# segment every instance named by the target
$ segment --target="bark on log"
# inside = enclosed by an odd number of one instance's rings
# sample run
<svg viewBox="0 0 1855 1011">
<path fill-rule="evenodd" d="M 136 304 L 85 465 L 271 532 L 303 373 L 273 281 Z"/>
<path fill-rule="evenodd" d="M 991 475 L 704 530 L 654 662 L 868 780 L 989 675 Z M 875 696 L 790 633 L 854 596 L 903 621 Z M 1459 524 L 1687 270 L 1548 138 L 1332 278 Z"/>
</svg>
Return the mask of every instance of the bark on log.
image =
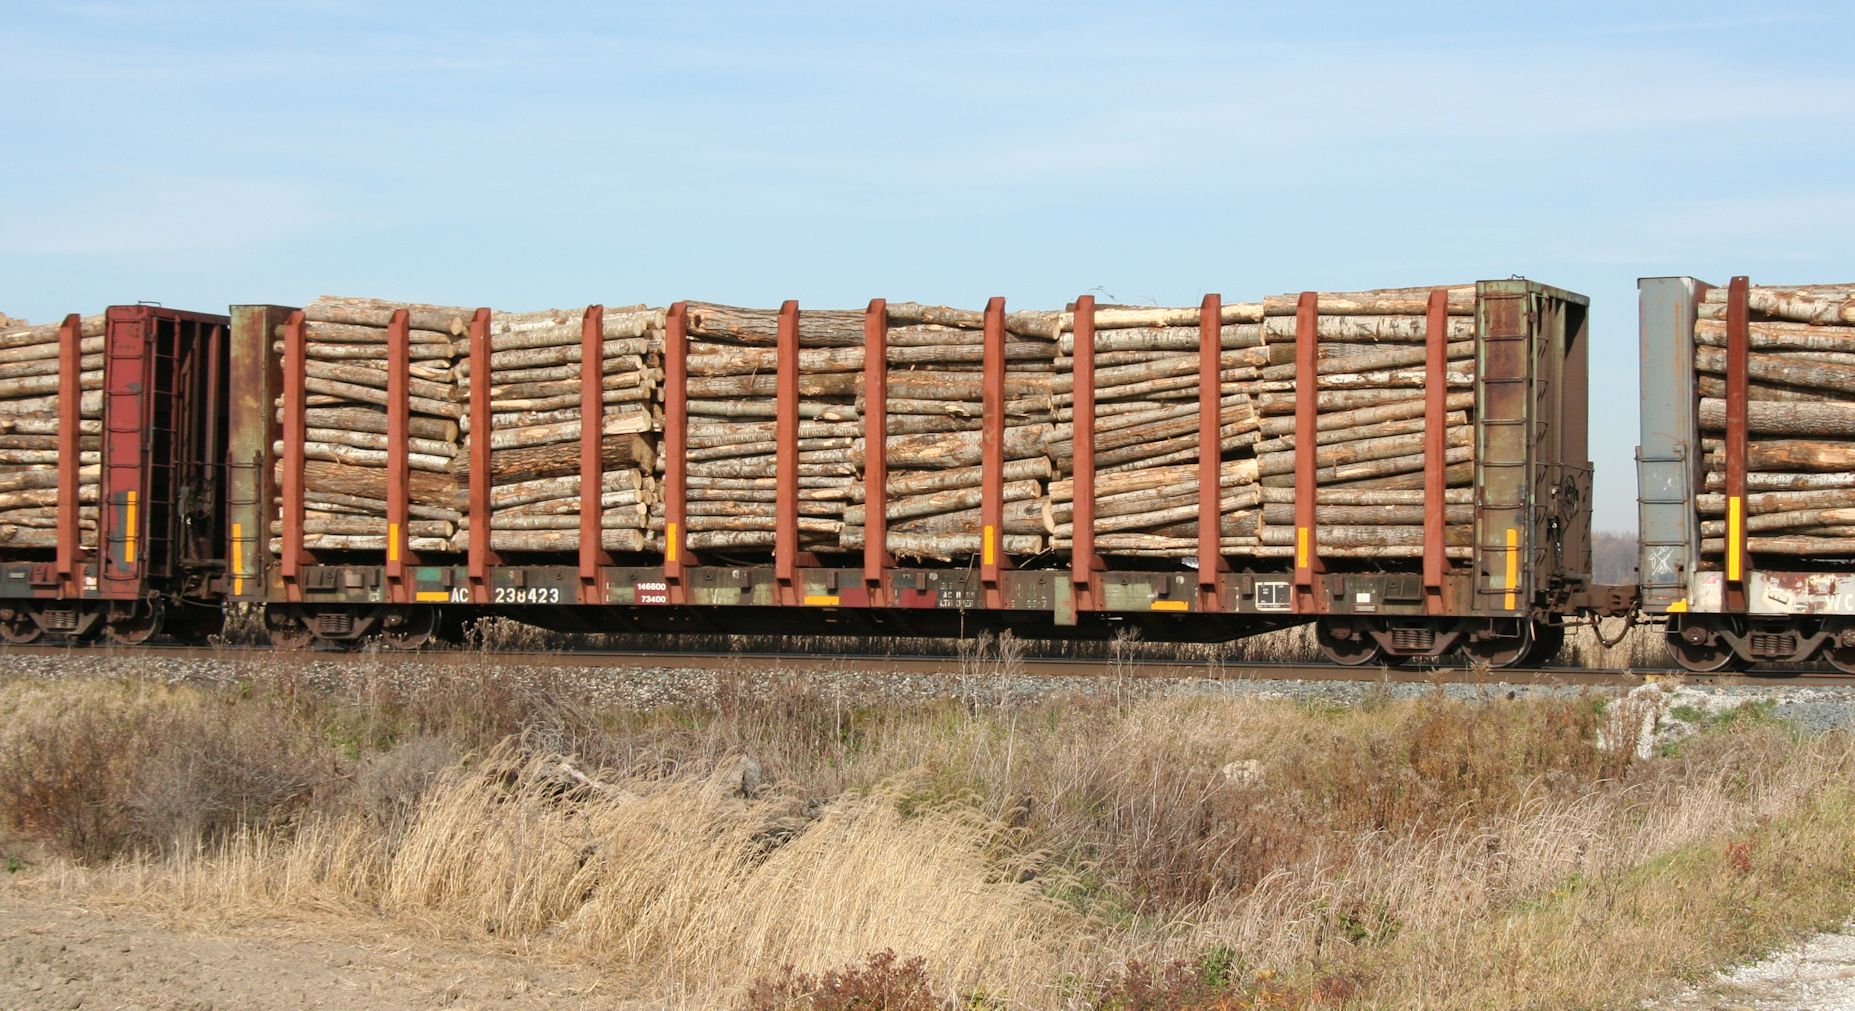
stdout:
<svg viewBox="0 0 1855 1011">
<path fill-rule="evenodd" d="M 1426 419 L 1420 416 L 1400 420 L 1385 421 L 1338 429 L 1317 429 L 1316 446 L 1325 446 L 1400 435 L 1420 434 L 1426 431 Z M 1256 443 L 1254 450 L 1258 455 L 1293 450 L 1297 439 L 1291 434 Z M 1445 416 L 1445 427 L 1452 430 L 1469 428 L 1469 417 L 1466 411 L 1450 411 Z"/>
<path fill-rule="evenodd" d="M 944 533 L 922 534 L 891 531 L 886 539 L 888 550 L 896 556 L 951 561 L 957 558 L 978 555 L 981 546 L 979 533 Z M 1039 535 L 1011 534 L 1000 534 L 998 545 L 1004 554 L 1018 556 L 1033 555 L 1043 550 L 1045 539 Z M 843 550 L 856 551 L 864 547 L 866 540 L 865 528 L 845 525 L 839 542 Z"/>
<path fill-rule="evenodd" d="M 581 437 L 583 427 L 581 418 L 577 417 L 570 421 L 521 427 L 494 429 L 489 436 L 492 452 L 564 442 L 577 442 Z M 648 412 L 635 409 L 604 414 L 600 421 L 601 436 L 613 436 L 644 433 L 652 430 L 652 419 Z"/>
<path fill-rule="evenodd" d="M 979 465 L 981 461 L 981 432 L 891 436 L 887 441 L 886 454 L 889 465 L 895 468 L 950 468 Z M 1021 459 L 1042 455 L 1051 429 L 1048 425 L 1007 426 L 1004 435 L 1004 453 L 1007 459 Z M 849 455 L 850 462 L 861 468 L 865 462 L 863 443 L 860 439 Z"/>
<path fill-rule="evenodd" d="M 1747 536 L 1744 541 L 1750 553 L 1801 556 L 1838 556 L 1855 555 L 1855 537 L 1761 536 Z M 1703 538 L 1701 546 L 1703 554 L 1717 556 L 1725 554 L 1724 538 Z"/>
<path fill-rule="evenodd" d="M 1840 489 L 1855 489 L 1855 473 L 1789 473 L 1749 472 L 1746 477 L 1748 492 L 1789 492 Z M 1725 474 L 1722 468 L 1708 471 L 1704 476 L 1703 487 L 1707 492 L 1719 492 L 1725 489 Z"/>
<path fill-rule="evenodd" d="M 1839 297 L 1829 292 L 1811 295 L 1771 287 L 1753 287 L 1747 291 L 1747 307 L 1750 312 L 1773 318 L 1808 324 L 1855 325 L 1855 299 L 1851 299 L 1845 290 Z M 1714 288 L 1703 294 L 1701 309 L 1702 317 L 1708 319 L 1724 319 L 1727 299 L 1727 288 Z"/>
<path fill-rule="evenodd" d="M 1316 451 L 1316 468 L 1335 468 L 1350 464 L 1381 460 L 1415 454 L 1421 461 L 1425 436 L 1419 432 L 1414 434 L 1386 436 L 1319 446 Z M 1295 470 L 1295 454 L 1291 452 L 1274 452 L 1259 455 L 1259 468 L 1262 475 L 1292 474 Z M 1467 448 L 1473 443 L 1473 428 L 1465 423 L 1451 426 L 1445 433 L 1445 446 L 1452 448 Z"/>
<path fill-rule="evenodd" d="M 381 434 L 387 433 L 388 421 L 386 412 L 365 407 L 325 407 L 305 409 L 306 427 L 346 430 Z M 461 434 L 459 423 L 449 420 L 413 414 L 408 418 L 408 434 L 416 438 L 455 443 Z M 273 418 L 280 424 L 283 420 L 283 410 L 278 408 L 273 411 Z"/>
<path fill-rule="evenodd" d="M 550 445 L 515 448 L 494 453 L 491 458 L 492 478 L 498 481 L 577 475 L 580 467 L 580 446 L 576 443 L 559 443 Z M 654 464 L 654 454 L 649 443 L 636 435 L 605 436 L 601 441 L 601 458 L 605 468 L 635 467 L 642 470 L 650 470 Z"/>
<path fill-rule="evenodd" d="M 374 499 L 384 499 L 386 479 L 385 471 L 379 468 L 350 466 L 327 461 L 307 460 L 304 467 L 304 487 L 309 490 L 341 493 Z M 410 475 L 408 486 L 411 499 L 435 506 L 456 509 L 465 508 L 464 490 L 452 476 L 414 470 Z M 282 464 L 280 460 L 276 468 L 280 479 Z"/>
<path fill-rule="evenodd" d="M 466 333 L 475 309 L 394 302 L 386 300 L 356 297 L 322 296 L 304 308 L 304 320 L 325 323 L 338 323 L 381 328 L 387 327 L 395 310 L 404 309 L 409 311 L 408 325 L 413 329 L 433 331 L 458 336 Z"/>
<path fill-rule="evenodd" d="M 1750 400 L 1747 404 L 1748 431 L 1754 435 L 1855 437 L 1855 403 L 1794 402 L 1782 403 Z M 1723 399 L 1703 397 L 1698 405 L 1701 430 L 1723 432 L 1726 426 L 1726 405 Z"/>
<path fill-rule="evenodd" d="M 744 308 L 704 302 L 688 302 L 687 307 L 688 332 L 693 337 L 715 337 L 728 338 L 744 344 L 773 345 L 777 338 L 778 310 Z M 800 347 L 861 347 L 864 339 L 864 313 L 858 311 L 800 310 L 798 334 Z"/>
<path fill-rule="evenodd" d="M 1855 367 L 1799 361 L 1787 355 L 1769 354 L 1747 354 L 1747 373 L 1749 378 L 1764 382 L 1796 387 L 1823 389 L 1840 393 L 1855 387 Z M 1726 355 L 1723 349 L 1700 347 L 1695 352 L 1696 369 L 1704 373 L 1725 375 Z"/>
</svg>

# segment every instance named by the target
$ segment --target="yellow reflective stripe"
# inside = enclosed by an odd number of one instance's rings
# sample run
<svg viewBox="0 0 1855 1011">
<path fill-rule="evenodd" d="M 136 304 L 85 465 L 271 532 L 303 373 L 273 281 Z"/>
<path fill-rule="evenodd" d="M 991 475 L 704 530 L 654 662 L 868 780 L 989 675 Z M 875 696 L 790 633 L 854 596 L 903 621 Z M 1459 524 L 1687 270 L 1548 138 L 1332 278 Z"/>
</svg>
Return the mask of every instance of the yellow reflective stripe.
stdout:
<svg viewBox="0 0 1855 1011">
<path fill-rule="evenodd" d="M 666 562 L 676 562 L 678 554 L 678 524 L 674 522 L 669 522 L 666 528 Z"/>
<path fill-rule="evenodd" d="M 450 600 L 450 594 L 446 591 L 418 591 L 415 595 L 415 600 L 419 602 L 446 602 Z"/>
<path fill-rule="evenodd" d="M 1685 598 L 1680 600 L 1675 601 L 1668 605 L 1667 612 L 1672 613 L 1684 613 L 1688 611 L 1688 603 Z"/>
<path fill-rule="evenodd" d="M 1187 601 L 1163 600 L 1157 600 L 1152 602 L 1150 609 L 1157 611 L 1189 611 L 1189 605 Z"/>
<path fill-rule="evenodd" d="M 1743 497 L 1733 496 L 1728 499 L 1726 564 L 1728 581 L 1739 582 L 1742 578 L 1742 549 Z"/>
<path fill-rule="evenodd" d="M 400 557 L 399 537 L 400 533 L 400 525 L 396 523 L 389 523 L 387 547 L 387 556 L 389 561 L 398 561 Z"/>
<path fill-rule="evenodd" d="M 995 563 L 995 526 L 987 524 L 983 527 L 982 546 L 982 564 L 991 565 Z"/>
<path fill-rule="evenodd" d="M 1302 569 L 1308 568 L 1309 563 L 1309 529 L 1305 527 L 1298 527 L 1296 537 L 1296 567 Z"/>
<path fill-rule="evenodd" d="M 235 596 L 242 595 L 244 582 L 243 563 L 242 524 L 234 522 L 231 526 L 231 566 L 233 574 L 233 592 Z"/>
<path fill-rule="evenodd" d="M 1516 588 L 1518 583 L 1519 561 L 1517 528 L 1506 529 L 1506 552 L 1504 609 L 1513 610 L 1516 606 Z"/>
<path fill-rule="evenodd" d="M 806 595 L 803 599 L 804 604 L 810 606 L 838 606 L 840 602 L 840 597 L 836 595 Z"/>
<path fill-rule="evenodd" d="M 137 496 L 136 491 L 127 491 L 126 496 L 126 512 L 125 565 L 131 565 L 135 563 L 136 549 L 136 518 Z"/>
</svg>

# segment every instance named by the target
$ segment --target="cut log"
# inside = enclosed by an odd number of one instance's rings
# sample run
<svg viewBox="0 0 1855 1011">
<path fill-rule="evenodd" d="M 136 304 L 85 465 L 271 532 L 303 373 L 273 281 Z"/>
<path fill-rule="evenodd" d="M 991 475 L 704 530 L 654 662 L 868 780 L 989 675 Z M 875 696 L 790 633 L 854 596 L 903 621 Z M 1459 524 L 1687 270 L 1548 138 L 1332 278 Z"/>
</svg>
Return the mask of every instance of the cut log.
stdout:
<svg viewBox="0 0 1855 1011">
<path fill-rule="evenodd" d="M 1819 388 L 1836 392 L 1844 392 L 1855 387 L 1855 367 L 1794 360 L 1790 355 L 1762 354 L 1747 354 L 1747 374 L 1753 380 L 1795 387 Z M 1700 347 L 1695 352 L 1696 369 L 1704 373 L 1724 375 L 1726 370 L 1726 353 L 1723 349 Z"/>
<path fill-rule="evenodd" d="M 518 448 L 503 450 L 492 455 L 492 477 L 498 481 L 577 475 L 580 467 L 580 448 L 576 442 Z M 654 455 L 649 443 L 636 435 L 605 436 L 601 441 L 603 466 L 607 468 L 635 467 L 648 471 L 654 464 Z"/>
<path fill-rule="evenodd" d="M 409 311 L 408 325 L 414 330 L 425 330 L 458 336 L 467 333 L 474 309 L 394 302 L 369 298 L 322 296 L 304 308 L 304 320 L 322 323 L 338 323 L 381 328 L 388 326 L 395 311 L 405 309 Z"/>
<path fill-rule="evenodd" d="M 1747 404 L 1748 431 L 1755 435 L 1855 437 L 1855 403 L 1794 402 L 1782 403 L 1750 400 Z M 1726 405 L 1723 399 L 1702 397 L 1699 407 L 1699 422 L 1704 431 L 1724 431 L 1726 423 Z"/>
<path fill-rule="evenodd" d="M 1841 297 L 1814 296 L 1771 287 L 1751 287 L 1747 293 L 1747 307 L 1751 313 L 1799 323 L 1842 325 L 1855 324 L 1855 301 L 1848 298 L 1846 293 Z M 1703 294 L 1700 314 L 1706 319 L 1724 319 L 1728 292 L 1726 288 L 1713 288 Z"/>
</svg>

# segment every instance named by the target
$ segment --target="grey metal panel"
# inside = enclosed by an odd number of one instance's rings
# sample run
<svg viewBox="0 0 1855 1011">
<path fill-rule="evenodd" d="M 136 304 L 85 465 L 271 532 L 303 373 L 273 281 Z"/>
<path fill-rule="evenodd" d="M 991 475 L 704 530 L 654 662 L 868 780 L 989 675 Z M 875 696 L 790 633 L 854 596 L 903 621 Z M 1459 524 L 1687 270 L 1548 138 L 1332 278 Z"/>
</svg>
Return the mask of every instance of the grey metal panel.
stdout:
<svg viewBox="0 0 1855 1011">
<path fill-rule="evenodd" d="M 1690 580 L 1699 556 L 1699 532 L 1694 497 L 1702 479 L 1695 384 L 1693 336 L 1699 298 L 1709 286 L 1688 276 L 1639 279 L 1640 439 L 1638 449 L 1639 556 L 1638 573 L 1644 611 L 1665 613 L 1671 605 L 1688 600 Z"/>
</svg>

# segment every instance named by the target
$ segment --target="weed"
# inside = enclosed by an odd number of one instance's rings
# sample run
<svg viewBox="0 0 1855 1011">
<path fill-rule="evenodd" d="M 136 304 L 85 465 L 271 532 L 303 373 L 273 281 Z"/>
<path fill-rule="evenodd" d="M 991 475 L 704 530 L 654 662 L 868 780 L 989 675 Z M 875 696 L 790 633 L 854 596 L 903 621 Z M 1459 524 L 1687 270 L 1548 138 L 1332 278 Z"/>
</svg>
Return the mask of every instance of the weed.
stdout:
<svg viewBox="0 0 1855 1011">
<path fill-rule="evenodd" d="M 862 964 L 828 970 L 819 976 L 798 972 L 788 963 L 776 976 L 756 982 L 749 990 L 741 1006 L 746 1011 L 935 1011 L 940 1007 L 927 980 L 925 959 L 919 955 L 901 962 L 892 950 L 885 950 L 872 955 Z"/>
</svg>

